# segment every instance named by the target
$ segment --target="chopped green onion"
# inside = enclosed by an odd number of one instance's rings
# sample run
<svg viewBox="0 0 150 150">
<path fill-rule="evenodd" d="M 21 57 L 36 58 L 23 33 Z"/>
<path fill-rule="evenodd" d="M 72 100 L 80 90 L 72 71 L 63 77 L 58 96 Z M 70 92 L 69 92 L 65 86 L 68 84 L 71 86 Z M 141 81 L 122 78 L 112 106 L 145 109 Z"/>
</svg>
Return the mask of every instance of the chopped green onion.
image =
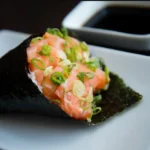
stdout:
<svg viewBox="0 0 150 150">
<path fill-rule="evenodd" d="M 54 84 L 59 85 L 64 82 L 65 82 L 65 78 L 61 72 L 56 72 L 52 74 L 50 79 Z"/>
<path fill-rule="evenodd" d="M 32 43 L 36 43 L 38 41 L 43 39 L 43 37 L 35 37 L 37 38 L 33 38 L 31 41 Z"/>
<path fill-rule="evenodd" d="M 83 83 L 84 81 L 85 73 L 83 72 L 79 72 L 81 73 L 77 74 L 78 79 L 80 79 Z"/>
<path fill-rule="evenodd" d="M 91 117 L 86 119 L 88 120 L 86 121 L 91 122 Z"/>
<path fill-rule="evenodd" d="M 92 79 L 94 76 L 95 75 L 91 72 L 86 72 L 85 75 L 88 79 Z"/>
<path fill-rule="evenodd" d="M 84 94 L 85 90 L 85 87 L 83 83 L 79 80 L 75 80 L 73 84 L 73 89 L 72 90 L 74 95 L 78 97 L 80 97 Z"/>
<path fill-rule="evenodd" d="M 68 32 L 66 28 L 61 28 L 61 33 L 62 33 L 64 38 L 68 37 Z"/>
<path fill-rule="evenodd" d="M 31 61 L 32 64 L 36 67 L 41 70 L 45 70 L 46 68 L 46 66 L 42 60 L 36 58 L 32 58 Z"/>
<path fill-rule="evenodd" d="M 93 115 L 96 115 L 101 112 L 102 108 L 101 110 L 101 107 L 97 107 L 93 108 Z"/>
<path fill-rule="evenodd" d="M 85 107 L 83 107 L 81 108 L 85 111 L 89 109 L 89 106 Z"/>
<path fill-rule="evenodd" d="M 52 71 L 53 70 L 53 66 L 50 66 L 46 68 L 44 72 L 44 76 L 48 76 Z"/>
<path fill-rule="evenodd" d="M 68 72 L 70 73 L 72 70 L 76 65 L 77 64 L 70 64 L 68 67 Z"/>
<path fill-rule="evenodd" d="M 74 66 L 76 66 L 76 64 L 69 64 L 68 62 L 68 65 L 64 65 L 63 68 L 64 68 L 63 73 L 65 77 L 68 77 Z"/>
<path fill-rule="evenodd" d="M 65 66 L 63 71 L 63 75 L 67 78 L 69 76 L 68 67 Z"/>
<path fill-rule="evenodd" d="M 47 28 L 47 32 L 51 34 L 56 35 L 62 38 L 63 36 L 63 35 L 60 31 L 59 29 L 55 28 Z"/>
<path fill-rule="evenodd" d="M 66 53 L 62 50 L 58 50 L 57 52 L 57 56 L 62 60 L 66 60 L 67 58 Z"/>
<path fill-rule="evenodd" d="M 68 59 L 72 62 L 74 62 L 78 60 L 81 60 L 82 58 L 81 52 L 77 51 L 79 50 L 78 47 L 79 46 L 74 46 L 70 48 L 67 48 L 67 46 L 64 50 L 66 54 Z"/>
<path fill-rule="evenodd" d="M 81 52 L 76 52 L 76 60 L 78 61 L 82 60 L 82 56 Z"/>
<path fill-rule="evenodd" d="M 86 51 L 88 52 L 83 52 L 83 57 L 82 62 L 88 62 L 89 61 L 90 53 L 91 52 Z"/>
<path fill-rule="evenodd" d="M 80 42 L 80 46 L 83 51 L 87 51 L 88 49 L 88 47 L 86 43 L 84 42 Z"/>
<path fill-rule="evenodd" d="M 70 48 L 71 54 L 71 58 L 70 58 L 72 62 L 75 62 L 76 60 L 76 47 L 72 47 Z"/>
<path fill-rule="evenodd" d="M 64 50 L 66 54 L 68 59 L 69 59 L 69 61 L 72 56 L 72 54 L 69 48 L 65 48 Z"/>
<path fill-rule="evenodd" d="M 62 60 L 59 64 L 59 65 L 64 66 L 68 66 L 72 63 L 69 61 L 71 60 L 66 59 Z"/>
<path fill-rule="evenodd" d="M 41 51 L 38 53 L 41 55 L 49 56 L 51 52 L 51 47 L 48 45 L 46 44 L 41 47 Z"/>
<path fill-rule="evenodd" d="M 105 71 L 106 81 L 108 84 L 109 80 L 109 71 L 108 67 L 105 67 Z"/>
<path fill-rule="evenodd" d="M 93 71 L 97 71 L 95 70 L 99 67 L 99 63 L 98 59 L 92 59 L 89 61 L 84 63 L 89 67 L 87 68 L 91 69 Z"/>
<path fill-rule="evenodd" d="M 88 77 L 86 78 L 91 79 L 95 76 L 94 75 L 92 72 L 78 72 L 80 73 L 76 76 L 83 82 L 84 82 L 84 77 Z"/>
<path fill-rule="evenodd" d="M 96 95 L 98 96 L 94 96 L 94 98 L 93 102 L 96 104 L 97 104 L 102 100 L 102 96 L 100 95 Z"/>
<path fill-rule="evenodd" d="M 60 104 L 60 100 L 56 99 L 50 101 L 57 104 Z"/>
<path fill-rule="evenodd" d="M 91 103 L 92 101 L 93 103 L 93 88 L 91 87 L 89 91 L 88 96 L 86 98 L 87 101 Z"/>
<path fill-rule="evenodd" d="M 76 48 L 74 47 L 70 48 L 69 50 L 69 48 L 65 48 L 64 50 L 66 54 L 68 59 L 72 62 L 75 62 L 76 60 Z"/>
</svg>

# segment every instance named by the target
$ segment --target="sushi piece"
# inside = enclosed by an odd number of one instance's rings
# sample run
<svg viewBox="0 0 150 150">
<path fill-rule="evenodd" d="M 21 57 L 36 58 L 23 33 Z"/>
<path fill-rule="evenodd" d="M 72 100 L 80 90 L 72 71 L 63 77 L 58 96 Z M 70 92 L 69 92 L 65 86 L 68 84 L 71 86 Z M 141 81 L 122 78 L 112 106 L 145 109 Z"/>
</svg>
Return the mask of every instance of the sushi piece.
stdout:
<svg viewBox="0 0 150 150">
<path fill-rule="evenodd" d="M 78 120 L 83 120 L 89 123 L 97 123 L 105 120 L 116 113 L 121 111 L 140 100 L 142 96 L 126 86 L 123 81 L 117 75 L 110 73 L 106 65 L 98 58 L 91 58 L 89 49 L 86 43 L 69 36 L 65 29 L 60 30 L 48 28 L 44 34 L 36 35 L 31 36 L 17 47 L 9 52 L 0 59 L 0 67 L 1 87 L 3 87 L 0 92 L 0 113 L 13 112 L 35 113 L 44 115 L 71 118 Z M 130 98 L 125 96 L 130 94 Z M 116 91 L 117 96 L 114 95 Z M 116 90 L 114 92 L 114 86 Z"/>
</svg>

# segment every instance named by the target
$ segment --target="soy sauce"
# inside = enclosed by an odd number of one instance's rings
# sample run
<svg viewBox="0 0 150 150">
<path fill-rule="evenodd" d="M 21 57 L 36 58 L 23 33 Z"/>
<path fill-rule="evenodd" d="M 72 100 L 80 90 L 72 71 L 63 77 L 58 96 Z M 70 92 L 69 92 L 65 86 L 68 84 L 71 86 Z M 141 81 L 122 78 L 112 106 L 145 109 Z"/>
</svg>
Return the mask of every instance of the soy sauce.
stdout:
<svg viewBox="0 0 150 150">
<path fill-rule="evenodd" d="M 150 32 L 150 8 L 131 7 L 115 6 L 110 6 L 112 7 L 107 7 L 102 10 L 99 12 L 87 22 L 84 26 L 88 27 L 105 29 L 110 30 L 118 31 L 127 33 L 136 34 L 149 34 Z"/>
</svg>

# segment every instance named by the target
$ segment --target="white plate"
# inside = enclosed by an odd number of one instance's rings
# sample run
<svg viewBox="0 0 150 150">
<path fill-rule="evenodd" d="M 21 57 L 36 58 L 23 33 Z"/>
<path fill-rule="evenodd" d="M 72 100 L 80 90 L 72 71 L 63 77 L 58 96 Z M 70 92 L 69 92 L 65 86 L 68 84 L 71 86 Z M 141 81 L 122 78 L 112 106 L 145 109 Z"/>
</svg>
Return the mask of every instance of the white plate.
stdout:
<svg viewBox="0 0 150 150">
<path fill-rule="evenodd" d="M 75 150 L 150 150 L 150 116 L 149 118 L 150 110 L 150 100 L 149 96 L 150 90 L 150 59 L 149 57 L 132 54 L 94 46 L 90 46 L 91 51 L 94 55 L 103 57 L 111 70 L 117 73 L 124 78 L 125 82 L 129 85 L 134 89 L 139 92 L 144 96 L 142 102 L 138 105 L 129 109 L 122 113 L 113 117 L 104 123 L 93 126 L 86 126 L 75 121 L 71 120 L 53 119 L 46 117 L 21 116 L 7 115 L 0 115 L 0 148 L 8 150 Z M 4 31 L 0 33 L 0 54 L 3 54 L 8 51 L 8 48 L 14 47 L 22 41 L 22 40 L 29 35 L 20 34 L 12 32 L 7 31 L 7 32 Z"/>
</svg>

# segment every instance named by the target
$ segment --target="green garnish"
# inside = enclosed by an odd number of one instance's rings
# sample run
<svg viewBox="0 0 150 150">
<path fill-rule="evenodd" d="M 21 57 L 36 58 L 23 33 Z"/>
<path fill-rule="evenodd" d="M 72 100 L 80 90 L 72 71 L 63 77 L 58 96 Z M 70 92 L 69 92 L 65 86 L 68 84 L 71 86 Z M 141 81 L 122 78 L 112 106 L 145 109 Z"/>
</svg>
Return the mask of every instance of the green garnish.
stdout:
<svg viewBox="0 0 150 150">
<path fill-rule="evenodd" d="M 108 84 L 109 80 L 109 71 L 108 67 L 105 67 L 105 71 L 106 81 Z"/>
<path fill-rule="evenodd" d="M 85 75 L 88 79 L 92 79 L 94 76 L 95 75 L 91 72 L 86 72 Z"/>
<path fill-rule="evenodd" d="M 97 68 L 99 68 L 99 60 L 95 58 L 96 59 L 92 59 L 89 61 L 84 63 L 89 67 L 87 68 L 91 69 L 92 71 L 96 71 Z"/>
<path fill-rule="evenodd" d="M 48 45 L 46 44 L 41 47 L 41 51 L 38 53 L 41 55 L 49 56 L 51 52 L 51 47 Z"/>
<path fill-rule="evenodd" d="M 69 59 L 69 61 L 72 56 L 71 52 L 69 48 L 65 48 L 64 50 L 66 54 L 68 59 Z"/>
<path fill-rule="evenodd" d="M 68 72 L 71 72 L 73 68 L 74 66 L 75 68 L 76 64 L 70 64 L 68 67 Z"/>
<path fill-rule="evenodd" d="M 37 38 L 33 38 L 31 41 L 32 43 L 36 43 L 38 41 L 43 39 L 43 37 L 35 37 Z"/>
<path fill-rule="evenodd" d="M 96 115 L 100 113 L 102 109 L 100 108 L 102 107 L 97 107 L 93 108 L 93 115 Z"/>
<path fill-rule="evenodd" d="M 54 84 L 59 85 L 64 82 L 65 82 L 65 78 L 63 74 L 60 72 L 56 72 L 52 74 L 50 79 Z"/>
<path fill-rule="evenodd" d="M 71 65 L 71 64 L 70 60 L 66 59 L 63 59 L 59 64 L 62 66 L 67 66 Z"/>
<path fill-rule="evenodd" d="M 68 67 L 65 66 L 63 71 L 63 75 L 67 78 L 69 76 Z"/>
<path fill-rule="evenodd" d="M 31 61 L 32 64 L 36 67 L 41 70 L 45 70 L 46 68 L 46 66 L 42 60 L 36 58 L 32 58 Z"/>
<path fill-rule="evenodd" d="M 68 59 L 72 62 L 75 62 L 76 60 L 76 47 L 71 47 L 73 48 L 68 49 L 70 48 L 65 48 L 64 50 L 66 54 Z"/>
<path fill-rule="evenodd" d="M 87 51 L 88 49 L 88 47 L 86 43 L 84 42 L 80 42 L 80 46 L 83 51 Z"/>
<path fill-rule="evenodd" d="M 76 59 L 77 61 L 81 61 L 83 57 L 82 56 L 81 52 L 76 52 Z"/>
<path fill-rule="evenodd" d="M 80 79 L 83 83 L 84 81 L 85 73 L 83 72 L 79 72 L 81 73 L 77 74 L 78 79 Z"/>
<path fill-rule="evenodd" d="M 73 84 L 73 89 L 72 87 L 73 94 L 79 98 L 80 97 L 84 94 L 85 90 L 85 87 L 83 83 L 79 80 L 75 80 Z"/>
<path fill-rule="evenodd" d="M 92 121 L 91 118 L 93 116 L 87 118 L 87 122 L 91 123 L 90 122 Z"/>
<path fill-rule="evenodd" d="M 96 95 L 98 96 L 94 96 L 93 102 L 96 104 L 97 104 L 102 100 L 102 96 L 100 95 Z"/>
<path fill-rule="evenodd" d="M 50 101 L 57 104 L 60 104 L 60 100 L 56 99 Z"/>
<path fill-rule="evenodd" d="M 66 28 L 61 28 L 60 30 L 56 28 L 47 28 L 47 32 L 51 34 L 56 35 L 67 40 L 69 36 L 68 37 L 68 32 Z"/>
<path fill-rule="evenodd" d="M 56 35 L 62 38 L 63 36 L 63 35 L 59 29 L 55 28 L 47 28 L 47 32 L 51 34 Z"/>
<path fill-rule="evenodd" d="M 84 78 L 87 77 L 88 79 L 92 79 L 94 76 L 95 75 L 91 72 L 79 72 L 77 76 L 82 82 L 84 82 Z"/>
<path fill-rule="evenodd" d="M 61 33 L 62 33 L 64 38 L 68 37 L 68 33 L 67 29 L 63 27 L 62 29 L 61 27 Z"/>
<path fill-rule="evenodd" d="M 50 66 L 46 68 L 44 72 L 44 76 L 48 76 L 53 70 L 53 66 Z"/>
<path fill-rule="evenodd" d="M 63 73 L 65 77 L 68 77 L 74 66 L 76 66 L 76 64 L 71 64 L 67 66 L 62 67 L 65 69 L 63 69 Z"/>
<path fill-rule="evenodd" d="M 70 61 L 75 62 L 76 60 L 76 47 L 72 47 L 71 49 L 70 47 L 71 55 Z"/>
</svg>

